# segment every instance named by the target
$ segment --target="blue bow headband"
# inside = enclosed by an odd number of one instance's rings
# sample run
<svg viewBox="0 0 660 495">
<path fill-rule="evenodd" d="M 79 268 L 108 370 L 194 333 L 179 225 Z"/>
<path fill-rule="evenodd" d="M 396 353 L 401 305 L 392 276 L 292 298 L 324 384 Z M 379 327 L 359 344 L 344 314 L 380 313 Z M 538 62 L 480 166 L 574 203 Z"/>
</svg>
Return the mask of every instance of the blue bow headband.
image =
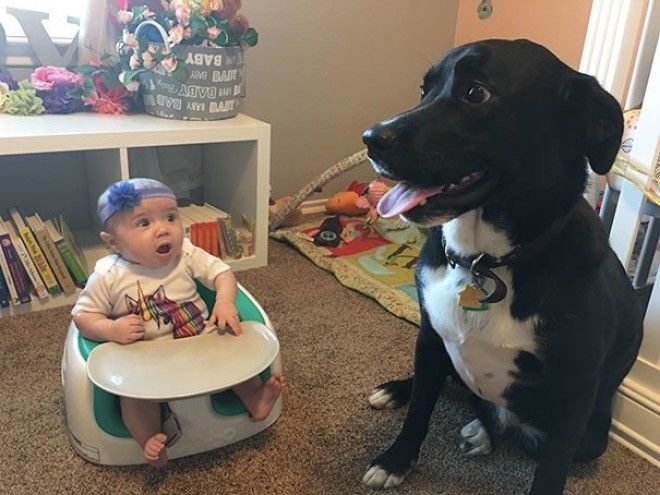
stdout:
<svg viewBox="0 0 660 495">
<path fill-rule="evenodd" d="M 142 199 L 154 197 L 169 197 L 176 200 L 174 193 L 168 186 L 156 180 L 147 178 L 136 178 L 117 182 L 108 187 L 99 198 L 97 208 L 97 214 L 101 224 L 104 227 L 109 218 L 115 214 L 124 211 L 132 209 L 140 203 Z"/>
</svg>

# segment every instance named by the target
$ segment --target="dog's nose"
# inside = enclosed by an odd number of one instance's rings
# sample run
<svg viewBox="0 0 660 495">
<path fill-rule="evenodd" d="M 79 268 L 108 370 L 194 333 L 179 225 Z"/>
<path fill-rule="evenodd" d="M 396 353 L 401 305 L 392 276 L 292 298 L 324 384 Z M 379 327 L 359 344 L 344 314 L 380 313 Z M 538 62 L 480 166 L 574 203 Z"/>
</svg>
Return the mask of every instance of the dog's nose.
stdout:
<svg viewBox="0 0 660 495">
<path fill-rule="evenodd" d="M 396 135 L 389 127 L 381 126 L 375 126 L 368 129 L 363 133 L 362 138 L 363 142 L 370 148 L 376 148 L 382 151 L 390 150 L 396 141 Z"/>
</svg>

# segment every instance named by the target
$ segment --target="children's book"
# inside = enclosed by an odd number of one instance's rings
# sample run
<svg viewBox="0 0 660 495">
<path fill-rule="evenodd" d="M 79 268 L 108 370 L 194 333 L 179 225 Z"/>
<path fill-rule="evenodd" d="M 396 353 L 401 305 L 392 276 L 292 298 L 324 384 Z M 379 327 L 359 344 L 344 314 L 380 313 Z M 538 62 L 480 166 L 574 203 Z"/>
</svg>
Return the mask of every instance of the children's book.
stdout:
<svg viewBox="0 0 660 495">
<path fill-rule="evenodd" d="M 62 290 L 57 281 L 53 272 L 50 267 L 46 258 L 31 230 L 26 224 L 21 214 L 17 208 L 10 208 L 9 211 L 11 218 L 29 254 L 33 260 L 46 287 L 48 292 L 52 295 L 60 294 Z"/>
<path fill-rule="evenodd" d="M 244 255 L 251 256 L 254 254 L 254 222 L 250 220 L 247 216 L 241 214 L 241 220 L 242 226 L 238 228 L 239 239 L 243 247 Z"/>
<path fill-rule="evenodd" d="M 214 251 L 213 230 L 213 224 L 214 220 L 208 217 L 204 212 L 199 205 L 192 204 L 182 208 L 183 212 L 192 222 L 190 226 L 191 230 L 191 242 L 196 246 L 201 248 L 211 254 L 217 255 L 217 247 Z M 217 241 L 217 233 L 216 238 Z"/>
<path fill-rule="evenodd" d="M 232 226 L 231 218 L 219 220 L 222 226 L 222 231 L 225 249 L 228 257 L 238 259 L 242 257 L 243 253 L 236 229 Z"/>
<path fill-rule="evenodd" d="M 30 302 L 30 282 L 16 250 L 11 240 L 8 229 L 0 228 L 0 263 L 14 304 L 18 304 Z"/>
<path fill-rule="evenodd" d="M 86 271 L 81 265 L 76 256 L 73 249 L 63 237 L 54 224 L 52 220 L 44 220 L 44 224 L 49 235 L 59 252 L 75 283 L 79 287 L 84 287 L 87 277 Z"/>
<path fill-rule="evenodd" d="M 4 276 L 1 269 L 0 271 L 0 307 L 5 308 L 9 306 L 10 302 L 10 297 L 7 285 L 5 281 Z"/>
<path fill-rule="evenodd" d="M 70 294 L 74 293 L 76 289 L 72 278 L 68 271 L 64 261 L 48 232 L 44 223 L 38 214 L 27 216 L 26 221 L 37 240 L 60 286 L 65 294 Z"/>
<path fill-rule="evenodd" d="M 20 302 L 15 285 L 12 278 L 9 266 L 0 248 L 0 270 L 3 274 L 5 283 L 7 287 L 9 301 L 12 305 L 16 305 L 20 304 Z"/>
<path fill-rule="evenodd" d="M 217 223 L 218 237 L 218 248 L 219 254 L 218 254 L 222 259 L 227 258 L 227 253 L 224 239 L 223 228 L 223 220 L 229 218 L 229 214 L 226 212 L 208 203 L 204 203 L 202 207 L 204 210 L 214 217 Z"/>
<path fill-rule="evenodd" d="M 216 213 L 204 208 L 203 206 L 193 204 L 188 207 L 192 210 L 193 215 L 202 226 L 203 234 L 203 249 L 214 256 L 220 256 L 219 243 L 219 230 L 218 217 Z"/>
<path fill-rule="evenodd" d="M 12 222 L 4 220 L 0 216 L 0 229 L 4 228 L 8 231 L 11 240 L 16 250 L 26 272 L 30 280 L 33 289 L 39 299 L 44 299 L 48 298 L 48 292 L 36 266 L 22 240 L 16 230 Z"/>
<path fill-rule="evenodd" d="M 72 249 L 76 257 L 78 262 L 84 270 L 87 275 L 89 272 L 87 261 L 84 253 L 77 242 L 73 234 L 65 220 L 63 215 L 60 215 L 58 224 L 56 226 L 61 234 L 63 238 L 66 242 Z"/>
</svg>

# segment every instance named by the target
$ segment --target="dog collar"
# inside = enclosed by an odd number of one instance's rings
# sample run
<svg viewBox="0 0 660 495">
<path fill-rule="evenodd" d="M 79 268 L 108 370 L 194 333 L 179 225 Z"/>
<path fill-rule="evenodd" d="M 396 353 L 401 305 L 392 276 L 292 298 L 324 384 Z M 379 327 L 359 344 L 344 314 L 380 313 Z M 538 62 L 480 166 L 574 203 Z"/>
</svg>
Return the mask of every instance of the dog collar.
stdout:
<svg viewBox="0 0 660 495">
<path fill-rule="evenodd" d="M 447 246 L 446 239 L 443 234 L 442 243 L 448 265 L 453 268 L 458 265 L 469 270 L 473 280 L 465 287 L 475 289 L 486 295 L 477 301 L 482 304 L 501 302 L 507 294 L 507 287 L 503 280 L 491 270 L 495 268 L 513 264 L 533 258 L 537 254 L 555 237 L 562 231 L 568 219 L 568 214 L 554 221 L 552 225 L 538 237 L 525 245 L 519 246 L 504 256 L 496 257 L 484 252 L 468 257 L 457 255 Z M 485 277 L 495 282 L 495 289 L 487 295 L 483 289 L 483 281 Z M 485 308 L 470 308 L 474 309 L 487 309 Z"/>
</svg>

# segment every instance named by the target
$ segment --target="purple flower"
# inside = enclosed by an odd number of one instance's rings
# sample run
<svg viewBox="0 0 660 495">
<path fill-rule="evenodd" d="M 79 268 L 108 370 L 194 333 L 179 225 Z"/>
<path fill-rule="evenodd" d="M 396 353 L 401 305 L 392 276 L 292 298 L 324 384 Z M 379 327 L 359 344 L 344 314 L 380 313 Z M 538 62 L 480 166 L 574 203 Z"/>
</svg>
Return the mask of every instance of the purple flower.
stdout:
<svg viewBox="0 0 660 495">
<path fill-rule="evenodd" d="M 18 86 L 15 80 L 8 74 L 0 71 L 0 82 L 2 82 L 8 85 L 10 91 L 11 90 L 15 90 L 19 87 Z"/>
<path fill-rule="evenodd" d="M 45 112 L 49 114 L 67 114 L 82 110 L 83 105 L 81 97 L 71 95 L 71 88 L 67 84 L 55 83 L 50 91 L 37 91 L 37 94 L 43 101 Z"/>
<path fill-rule="evenodd" d="M 116 184 L 112 186 L 108 194 L 107 202 L 112 208 L 113 212 L 119 212 L 131 209 L 140 203 L 141 199 L 141 196 L 132 183 L 124 181 Z"/>
</svg>

